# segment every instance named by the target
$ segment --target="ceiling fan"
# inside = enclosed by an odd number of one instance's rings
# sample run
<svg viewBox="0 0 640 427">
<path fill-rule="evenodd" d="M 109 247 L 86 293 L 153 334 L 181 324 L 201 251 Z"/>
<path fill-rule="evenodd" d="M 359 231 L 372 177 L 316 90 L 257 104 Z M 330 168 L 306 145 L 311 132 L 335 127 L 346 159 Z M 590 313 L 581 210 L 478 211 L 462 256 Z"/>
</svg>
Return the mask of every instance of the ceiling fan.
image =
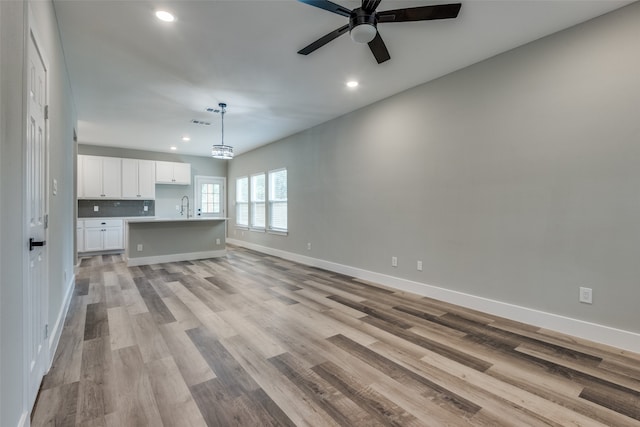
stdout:
<svg viewBox="0 0 640 427">
<path fill-rule="evenodd" d="M 389 60 L 390 56 L 385 44 L 377 30 L 377 23 L 404 22 L 457 18 L 462 3 L 425 6 L 376 12 L 376 9 L 382 0 L 362 0 L 361 7 L 351 10 L 326 0 L 299 0 L 299 1 L 349 18 L 349 23 L 329 33 L 297 52 L 303 55 L 307 55 L 349 31 L 354 42 L 361 43 L 367 43 L 373 54 L 379 64 Z"/>
</svg>

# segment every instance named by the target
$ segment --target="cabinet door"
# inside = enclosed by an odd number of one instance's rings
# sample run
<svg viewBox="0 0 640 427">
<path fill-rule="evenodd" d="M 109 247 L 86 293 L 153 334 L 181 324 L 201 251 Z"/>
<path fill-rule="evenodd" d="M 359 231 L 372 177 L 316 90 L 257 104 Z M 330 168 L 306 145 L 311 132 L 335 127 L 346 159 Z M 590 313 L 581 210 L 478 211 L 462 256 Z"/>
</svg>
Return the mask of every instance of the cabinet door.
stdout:
<svg viewBox="0 0 640 427">
<path fill-rule="evenodd" d="M 87 252 L 99 251 L 103 250 L 103 228 L 85 228 L 84 233 L 84 251 Z"/>
<path fill-rule="evenodd" d="M 174 163 L 174 183 L 179 184 L 191 185 L 191 165 L 188 163 Z"/>
<path fill-rule="evenodd" d="M 102 158 L 103 164 L 103 171 L 102 175 L 103 181 L 103 191 L 104 197 L 117 198 L 122 197 L 122 159 L 118 158 L 105 157 Z"/>
<path fill-rule="evenodd" d="M 83 198 L 99 198 L 104 197 L 102 185 L 103 167 L 102 158 L 95 156 L 83 156 L 83 173 L 82 177 L 83 183 Z"/>
<path fill-rule="evenodd" d="M 156 161 L 156 183 L 169 184 L 173 183 L 173 162 Z"/>
<path fill-rule="evenodd" d="M 138 160 L 138 194 L 140 198 L 147 199 L 155 199 L 155 162 L 146 160 Z"/>
<path fill-rule="evenodd" d="M 122 159 L 122 198 L 137 198 L 140 194 L 138 190 L 139 185 L 138 180 L 138 160 L 130 159 Z"/>
<path fill-rule="evenodd" d="M 123 227 L 105 227 L 103 233 L 103 250 L 124 249 L 123 240 Z"/>
</svg>

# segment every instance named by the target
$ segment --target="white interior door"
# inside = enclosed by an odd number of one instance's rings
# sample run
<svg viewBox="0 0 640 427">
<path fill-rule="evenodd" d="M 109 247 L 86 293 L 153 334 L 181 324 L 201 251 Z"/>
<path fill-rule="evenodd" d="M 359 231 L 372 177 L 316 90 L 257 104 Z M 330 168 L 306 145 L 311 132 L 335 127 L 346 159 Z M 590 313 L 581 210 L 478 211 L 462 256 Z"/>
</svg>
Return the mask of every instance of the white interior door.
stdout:
<svg viewBox="0 0 640 427">
<path fill-rule="evenodd" d="M 25 246 L 27 253 L 27 274 L 25 288 L 27 337 L 26 360 L 28 364 L 28 404 L 32 407 L 47 365 L 48 351 L 46 326 L 48 289 L 47 276 L 47 248 L 46 244 L 47 230 L 47 139 L 45 119 L 45 111 L 47 100 L 47 74 L 44 60 L 32 34 L 30 38 L 28 53 L 28 129 L 26 143 L 26 222 L 28 241 Z"/>
<path fill-rule="evenodd" d="M 221 177 L 199 176 L 195 176 L 195 198 L 194 215 L 208 217 L 224 217 L 225 213 L 225 178 Z"/>
</svg>

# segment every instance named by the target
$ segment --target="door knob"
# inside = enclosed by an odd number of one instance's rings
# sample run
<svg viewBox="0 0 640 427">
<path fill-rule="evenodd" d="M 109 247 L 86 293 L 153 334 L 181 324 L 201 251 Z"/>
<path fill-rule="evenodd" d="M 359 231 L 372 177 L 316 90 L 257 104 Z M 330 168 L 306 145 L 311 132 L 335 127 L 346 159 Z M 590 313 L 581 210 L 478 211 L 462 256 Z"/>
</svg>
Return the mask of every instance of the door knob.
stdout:
<svg viewBox="0 0 640 427">
<path fill-rule="evenodd" d="M 36 241 L 32 238 L 30 238 L 29 241 L 29 250 L 32 251 L 34 247 L 41 247 L 46 245 L 46 241 Z"/>
</svg>

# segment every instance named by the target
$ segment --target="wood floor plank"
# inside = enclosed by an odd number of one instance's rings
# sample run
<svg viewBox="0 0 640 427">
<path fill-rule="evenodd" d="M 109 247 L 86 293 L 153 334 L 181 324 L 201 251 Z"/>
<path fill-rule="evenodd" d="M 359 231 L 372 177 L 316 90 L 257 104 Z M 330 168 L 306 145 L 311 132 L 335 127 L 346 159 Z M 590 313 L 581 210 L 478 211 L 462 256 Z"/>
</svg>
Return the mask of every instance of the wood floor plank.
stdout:
<svg viewBox="0 0 640 427">
<path fill-rule="evenodd" d="M 136 337 L 132 326 L 132 319 L 124 306 L 120 305 L 120 306 L 109 308 L 107 310 L 107 316 L 109 324 L 110 334 L 110 345 L 113 350 L 131 346 L 136 344 Z"/>
<path fill-rule="evenodd" d="M 129 426 L 162 426 L 162 421 L 144 362 L 138 346 L 132 346 L 113 351 L 113 359 L 114 369 L 118 391 L 118 408 L 112 420 L 116 425 Z"/>
<path fill-rule="evenodd" d="M 338 424 L 342 426 L 359 425 L 380 425 L 380 423 L 370 414 L 361 408 L 354 402 L 341 393 L 328 382 L 311 370 L 306 368 L 297 362 L 296 358 L 287 353 L 274 357 L 269 360 L 278 370 L 283 375 L 293 383 L 310 399 L 329 415 Z"/>
<path fill-rule="evenodd" d="M 260 387 L 296 426 L 339 426 L 336 422 L 310 399 L 300 398 L 300 390 L 289 379 L 282 375 L 278 375 L 277 369 L 265 359 L 260 356 L 250 343 L 246 342 L 244 338 L 239 336 L 224 339 L 225 345 L 237 361 L 247 371 Z"/>
<path fill-rule="evenodd" d="M 254 391 L 260 388 L 252 378 L 233 357 L 224 346 L 212 333 L 205 328 L 201 327 L 185 331 L 191 339 L 205 360 L 212 369 L 220 383 L 236 391 L 237 393 Z"/>
<path fill-rule="evenodd" d="M 108 322 L 106 304 L 102 302 L 97 303 L 92 303 L 87 305 L 86 312 L 86 316 L 84 334 L 84 340 L 89 340 L 109 335 L 109 326 Z"/>
<path fill-rule="evenodd" d="M 154 316 L 150 313 L 142 313 L 131 317 L 132 321 L 132 326 L 136 339 L 136 343 L 145 364 L 150 361 L 165 358 L 171 355 L 169 350 L 159 329 L 159 326 L 165 323 L 158 324 L 154 322 Z"/>
<path fill-rule="evenodd" d="M 86 423 L 98 418 L 102 417 L 112 409 L 114 405 L 112 392 L 112 388 L 109 387 L 111 379 L 109 369 L 111 365 L 111 351 L 109 341 L 109 337 L 101 337 L 90 340 L 85 340 L 83 348 L 82 367 L 82 375 L 79 384 L 76 422 L 81 423 Z"/>
<path fill-rule="evenodd" d="M 176 320 L 171 313 L 147 278 L 135 278 L 134 282 L 149 311 L 153 317 L 155 322 L 159 324 L 175 322 Z"/>
<path fill-rule="evenodd" d="M 201 427 L 207 425 L 199 410 L 175 362 L 172 357 L 155 360 L 150 362 L 146 365 L 151 385 L 158 407 L 164 427 Z"/>
<path fill-rule="evenodd" d="M 210 367 L 184 330 L 181 325 L 175 323 L 160 325 L 159 329 L 188 387 L 215 378 L 215 374 Z"/>
<path fill-rule="evenodd" d="M 38 410 L 34 412 L 33 418 L 31 421 L 31 426 L 49 426 L 72 427 L 76 425 L 76 408 L 78 400 L 78 391 L 79 381 L 70 383 L 42 390 L 38 400 Z"/>
<path fill-rule="evenodd" d="M 65 325 L 61 334 L 60 342 L 56 351 L 50 371 L 44 376 L 41 388 L 42 390 L 79 381 L 81 373 L 82 350 L 83 346 L 86 314 L 86 306 L 83 302 L 83 296 L 77 296 L 72 301 L 65 321 Z"/>
<path fill-rule="evenodd" d="M 222 319 L 205 304 L 179 282 L 170 282 L 168 284 L 174 293 L 191 311 L 201 323 L 205 327 L 214 333 L 219 337 L 228 337 L 236 335 L 236 331 L 227 323 Z"/>
<path fill-rule="evenodd" d="M 464 398 L 429 380 L 369 349 L 341 335 L 337 335 L 330 338 L 329 341 L 360 359 L 364 362 L 382 372 L 386 375 L 404 384 L 414 383 L 424 389 L 423 393 L 429 395 L 432 400 L 437 400 L 450 407 L 450 410 L 458 412 L 460 416 L 470 417 L 481 409 L 480 406 Z"/>
<path fill-rule="evenodd" d="M 364 387 L 338 366 L 331 362 L 326 362 L 312 368 L 314 372 L 332 385 L 343 394 L 353 401 L 384 425 L 397 426 L 417 426 L 422 424 L 417 419 L 395 404 L 369 388 Z"/>
</svg>

